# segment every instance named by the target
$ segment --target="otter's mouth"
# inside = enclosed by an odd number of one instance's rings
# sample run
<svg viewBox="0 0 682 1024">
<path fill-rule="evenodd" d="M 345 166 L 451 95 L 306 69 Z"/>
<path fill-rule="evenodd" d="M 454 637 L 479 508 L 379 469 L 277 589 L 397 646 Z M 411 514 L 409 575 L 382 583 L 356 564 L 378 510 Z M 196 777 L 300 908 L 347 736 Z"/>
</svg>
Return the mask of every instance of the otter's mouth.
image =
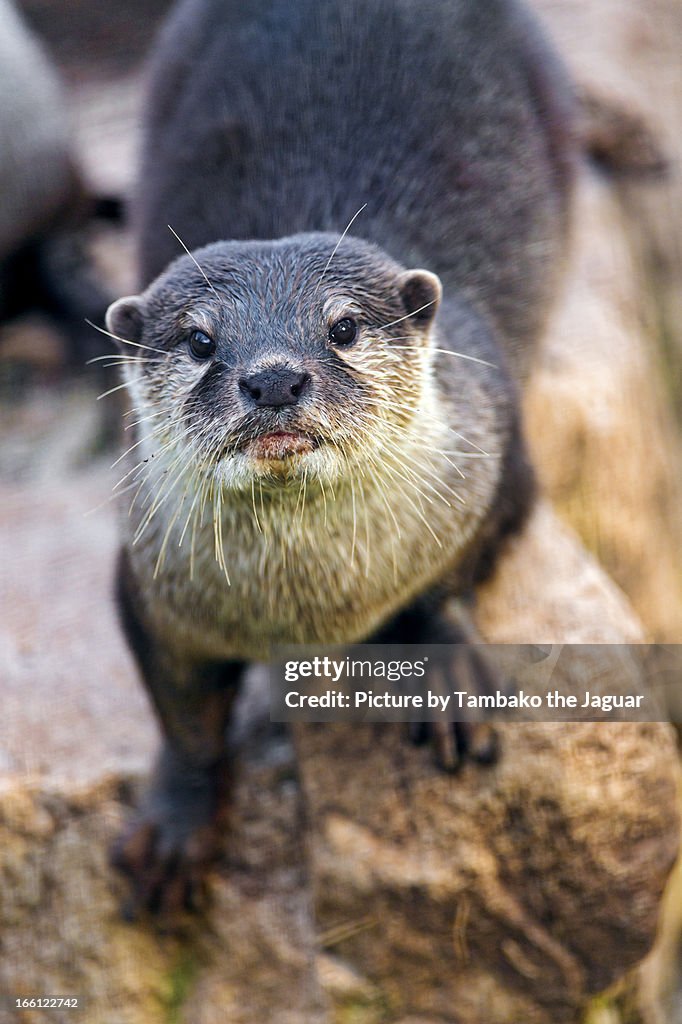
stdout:
<svg viewBox="0 0 682 1024">
<path fill-rule="evenodd" d="M 271 431 L 249 440 L 244 447 L 245 451 L 256 460 L 266 462 L 284 462 L 295 457 L 308 454 L 318 447 L 319 440 L 309 435 L 293 431 Z"/>
</svg>

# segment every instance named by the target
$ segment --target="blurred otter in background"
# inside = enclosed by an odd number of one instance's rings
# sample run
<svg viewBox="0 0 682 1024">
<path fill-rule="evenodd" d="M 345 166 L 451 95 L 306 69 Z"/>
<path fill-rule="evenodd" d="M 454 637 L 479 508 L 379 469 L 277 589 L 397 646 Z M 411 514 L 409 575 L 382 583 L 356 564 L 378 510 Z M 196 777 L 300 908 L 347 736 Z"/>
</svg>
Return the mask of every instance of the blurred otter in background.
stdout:
<svg viewBox="0 0 682 1024">
<path fill-rule="evenodd" d="M 95 216 L 115 220 L 121 215 L 117 200 L 93 197 L 83 182 L 73 152 L 66 101 L 57 73 L 42 46 L 25 24 L 11 0 L 0 0 L 0 255 L 0 323 L 33 311 L 46 314 L 65 336 L 67 359 L 75 366 L 82 366 L 87 357 L 102 348 L 100 337 L 85 323 L 85 319 L 101 325 L 109 298 L 92 267 L 86 249 L 88 225 Z"/>
</svg>

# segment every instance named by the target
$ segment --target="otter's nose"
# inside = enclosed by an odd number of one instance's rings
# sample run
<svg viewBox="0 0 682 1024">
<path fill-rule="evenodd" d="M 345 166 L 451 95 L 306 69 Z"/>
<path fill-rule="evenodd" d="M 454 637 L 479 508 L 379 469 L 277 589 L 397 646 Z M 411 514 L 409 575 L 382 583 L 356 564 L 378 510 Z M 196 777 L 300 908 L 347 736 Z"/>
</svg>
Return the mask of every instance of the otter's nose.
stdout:
<svg viewBox="0 0 682 1024">
<path fill-rule="evenodd" d="M 309 388 L 311 378 L 309 373 L 293 369 L 285 365 L 275 365 L 249 376 L 240 377 L 238 384 L 241 391 L 254 405 L 261 407 L 278 407 L 296 404 Z"/>
</svg>

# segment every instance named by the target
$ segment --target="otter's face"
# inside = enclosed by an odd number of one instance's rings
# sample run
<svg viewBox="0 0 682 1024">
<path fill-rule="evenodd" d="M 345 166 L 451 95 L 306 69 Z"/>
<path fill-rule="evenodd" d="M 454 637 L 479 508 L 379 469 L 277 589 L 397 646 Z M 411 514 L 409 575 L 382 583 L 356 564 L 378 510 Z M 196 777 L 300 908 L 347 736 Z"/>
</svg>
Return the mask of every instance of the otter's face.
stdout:
<svg viewBox="0 0 682 1024">
<path fill-rule="evenodd" d="M 438 277 L 424 270 L 406 271 L 374 247 L 355 239 L 320 234 L 298 236 L 272 243 L 218 243 L 178 260 L 140 296 L 122 298 L 108 310 L 107 327 L 133 359 L 126 362 L 126 380 L 144 428 L 160 451 L 170 452 L 233 488 L 251 488 L 254 480 L 277 487 L 303 478 L 333 482 L 361 461 L 370 464 L 380 451 L 384 458 L 400 448 L 401 433 L 413 422 L 429 370 L 429 333 L 441 293 Z"/>
</svg>

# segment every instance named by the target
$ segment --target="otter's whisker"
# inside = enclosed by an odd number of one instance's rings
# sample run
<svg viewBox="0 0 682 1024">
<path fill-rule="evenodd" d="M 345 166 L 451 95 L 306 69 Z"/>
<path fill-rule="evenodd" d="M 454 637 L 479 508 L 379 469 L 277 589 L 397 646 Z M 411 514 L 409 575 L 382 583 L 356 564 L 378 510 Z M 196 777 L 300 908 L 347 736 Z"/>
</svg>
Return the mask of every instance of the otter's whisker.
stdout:
<svg viewBox="0 0 682 1024">
<path fill-rule="evenodd" d="M 159 457 L 176 444 L 175 439 L 170 439 L 153 452 L 149 457 L 141 460 L 127 471 L 112 487 L 112 492 L 117 492 L 120 485 L 138 470 L 144 472 L 143 467 L 150 464 L 152 460 Z"/>
<path fill-rule="evenodd" d="M 201 488 L 197 486 L 196 491 L 193 499 L 180 536 L 178 543 L 178 547 L 182 546 L 191 518 L 200 496 Z"/>
<path fill-rule="evenodd" d="M 434 504 L 433 499 L 424 493 L 419 484 L 426 486 L 436 495 L 447 508 L 452 508 L 451 503 L 439 493 L 434 486 L 406 466 L 402 465 L 403 472 L 393 467 L 394 470 L 400 478 L 413 486 L 419 496 L 432 505 Z M 402 464 L 404 456 L 400 453 L 399 457 Z M 396 454 L 395 449 L 390 450 L 392 455 Z"/>
<path fill-rule="evenodd" d="M 176 482 L 184 476 L 188 468 L 190 469 L 184 488 L 181 494 L 174 514 L 169 520 L 158 555 L 154 572 L 154 579 L 164 564 L 167 545 L 172 531 L 185 503 L 188 490 L 194 485 L 196 472 L 194 454 L 190 449 L 188 457 L 180 466 L 171 490 L 175 487 Z M 179 543 L 180 547 L 184 533 L 184 529 Z M 199 440 L 203 439 L 200 433 Z"/>
<path fill-rule="evenodd" d="M 111 464 L 110 468 L 113 469 L 136 448 L 145 441 L 148 440 L 144 435 L 131 445 Z"/>
<path fill-rule="evenodd" d="M 124 430 L 128 431 L 147 422 L 164 418 L 165 420 L 165 413 L 159 412 L 152 413 L 124 425 Z"/>
<path fill-rule="evenodd" d="M 352 217 L 337 242 L 326 264 L 315 290 L 317 292 L 330 266 L 339 247 L 343 241 L 355 220 L 363 210 L 367 207 L 367 203 L 364 203 L 356 212 Z"/>
<path fill-rule="evenodd" d="M 279 531 L 280 545 L 280 555 L 282 562 L 282 567 L 286 572 L 288 559 L 287 555 L 285 531 Z M 282 492 L 280 490 L 279 499 L 279 513 L 280 521 L 284 522 L 284 504 Z"/>
<path fill-rule="evenodd" d="M 376 473 L 373 480 L 378 487 L 378 492 L 392 520 L 394 529 L 394 534 L 397 539 L 401 541 L 402 537 L 400 526 L 392 507 L 388 501 L 385 487 L 383 483 L 380 479 L 381 464 L 376 457 L 372 455 L 369 459 L 371 465 L 375 467 Z"/>
<path fill-rule="evenodd" d="M 450 459 L 442 449 L 437 449 L 436 454 L 444 458 L 447 463 L 454 469 L 462 480 L 466 480 L 467 478 L 463 471 L 460 468 L 454 461 Z"/>
<path fill-rule="evenodd" d="M 323 524 L 325 528 L 327 528 L 328 522 L 328 513 L 326 492 L 323 478 L 320 476 L 319 483 L 323 499 L 323 506 L 324 510 L 323 515 Z"/>
<path fill-rule="evenodd" d="M 303 520 L 305 511 L 307 496 L 307 487 L 308 471 L 305 467 L 303 474 L 303 497 L 302 501 L 300 521 L 302 524 Z"/>
<path fill-rule="evenodd" d="M 449 459 L 444 454 L 440 449 L 434 449 L 425 445 L 420 443 L 418 446 L 430 462 L 434 455 L 442 455 L 445 459 L 458 473 L 462 479 L 466 479 L 461 470 Z M 461 496 L 440 477 L 431 466 L 431 471 L 429 476 L 456 498 L 463 502 Z M 377 417 L 372 418 L 383 427 L 388 428 L 391 433 L 398 436 L 398 440 L 401 441 L 401 431 L 397 426 Z M 414 460 L 401 445 L 395 449 L 402 460 L 407 461 L 414 465 Z M 423 463 L 418 468 L 423 469 Z"/>
<path fill-rule="evenodd" d="M 394 585 L 398 586 L 398 567 L 396 545 L 396 541 L 400 541 L 402 538 L 401 530 L 395 514 L 388 500 L 385 487 L 381 479 L 381 465 L 374 456 L 370 455 L 369 460 L 370 465 L 374 467 L 376 471 L 373 479 L 376 485 L 380 497 L 388 514 L 392 520 L 394 529 L 390 531 L 391 541 L 391 553 L 393 568 L 393 573 Z"/>
<path fill-rule="evenodd" d="M 187 453 L 182 451 L 171 463 L 166 469 L 166 486 L 157 494 L 144 518 L 138 527 L 133 537 L 132 542 L 133 546 L 139 542 L 152 520 L 171 494 L 182 477 L 183 456 Z M 182 469 L 173 478 L 171 475 L 179 463 Z"/>
<path fill-rule="evenodd" d="M 131 386 L 131 382 L 126 381 L 113 387 L 106 391 L 98 395 L 96 400 L 98 401 L 109 396 L 110 395 L 123 389 Z"/>
<path fill-rule="evenodd" d="M 162 540 L 153 573 L 153 577 L 155 580 L 164 563 L 165 559 L 166 550 L 170 535 L 177 520 L 180 514 L 186 492 L 185 490 L 172 517 L 170 518 Z"/>
<path fill-rule="evenodd" d="M 443 449 L 440 451 L 444 454 L 452 454 L 464 459 L 479 459 L 497 457 L 495 453 L 488 453 L 480 452 L 482 453 L 463 452 L 458 449 Z"/>
<path fill-rule="evenodd" d="M 99 511 L 105 507 L 109 504 L 118 499 L 118 495 L 110 494 L 109 496 L 97 505 L 85 511 L 83 514 L 84 517 L 88 517 L 94 514 Z"/>
<path fill-rule="evenodd" d="M 356 547 L 357 531 L 357 519 L 356 502 L 354 476 L 346 459 L 348 473 L 349 471 L 349 480 L 351 488 L 352 512 L 353 523 L 350 562 L 352 567 L 354 564 L 354 560 Z"/>
<path fill-rule="evenodd" d="M 222 490 L 222 486 L 219 485 L 217 493 L 217 499 L 214 503 L 214 513 L 217 517 L 217 537 L 219 549 L 219 557 L 218 562 L 223 571 L 228 584 L 231 585 L 230 578 L 225 561 L 223 542 L 223 528 L 222 505 L 223 495 Z"/>
<path fill-rule="evenodd" d="M 451 507 L 450 503 L 428 479 L 432 480 L 444 489 L 462 504 L 467 504 L 459 493 L 447 483 L 437 472 L 431 463 L 426 466 L 421 462 L 413 472 L 419 481 L 439 496 L 447 506 Z M 401 463 L 407 461 L 413 468 L 415 464 L 414 459 L 394 445 L 394 453 Z M 424 448 L 422 450 L 428 460 L 437 452 Z M 462 479 L 465 476 L 458 470 Z M 428 472 L 424 475 L 425 468 Z M 452 464 L 456 470 L 458 468 Z"/>
<path fill-rule="evenodd" d="M 440 539 L 436 534 L 424 513 L 423 506 L 418 506 L 413 501 L 409 501 L 409 497 L 406 493 L 404 496 L 408 499 L 409 503 L 416 513 L 436 543 L 438 547 L 442 549 L 442 543 Z M 386 469 L 390 475 L 396 476 L 395 464 L 387 462 Z M 398 473 L 397 475 L 403 479 L 402 474 Z"/>
<path fill-rule="evenodd" d="M 448 355 L 489 367 L 493 369 L 498 369 L 497 365 L 476 356 L 448 349 L 431 347 L 430 352 L 438 353 Z M 395 351 L 423 351 L 422 346 L 394 346 Z"/>
<path fill-rule="evenodd" d="M 253 476 L 251 478 L 251 490 L 252 504 L 255 522 L 256 522 L 257 528 L 260 533 L 263 533 L 263 531 L 258 515 L 256 508 L 255 491 L 255 480 Z M 261 500 L 262 498 L 262 490 L 261 492 Z"/>
<path fill-rule="evenodd" d="M 218 294 L 208 278 L 205 272 L 189 249 L 169 223 L 168 228 L 174 236 L 200 272 L 209 288 L 217 298 L 219 298 Z"/>
<path fill-rule="evenodd" d="M 141 356 L 134 356 L 116 352 L 106 354 L 90 358 L 85 363 L 86 366 L 107 360 L 113 360 L 113 362 L 107 363 L 104 366 L 123 366 L 132 363 L 150 363 L 153 361 L 147 357 Z"/>
<path fill-rule="evenodd" d="M 204 512 L 206 500 L 206 495 L 209 484 L 208 477 L 204 474 L 199 491 L 199 501 L 193 517 L 190 550 L 190 579 L 194 580 L 195 558 L 195 544 L 197 532 L 203 526 L 204 520 Z"/>
<path fill-rule="evenodd" d="M 265 516 L 264 501 L 263 492 L 262 480 L 259 476 L 259 490 L 261 513 L 264 520 Z"/>
<path fill-rule="evenodd" d="M 371 540 L 369 519 L 367 507 L 367 501 L 364 486 L 364 474 L 360 473 L 359 482 L 362 496 L 364 520 L 365 524 L 365 577 L 369 579 L 371 563 Z"/>
<path fill-rule="evenodd" d="M 452 505 L 445 497 L 427 478 L 421 471 L 424 467 L 421 463 L 417 469 L 412 468 L 415 464 L 413 459 L 404 448 L 383 437 L 383 443 L 387 451 L 396 456 L 401 468 L 408 476 L 411 483 L 427 501 L 432 502 L 428 495 L 424 494 L 417 485 L 420 484 L 433 492 L 449 507 Z M 465 503 L 459 494 L 452 489 L 432 468 L 428 475 L 453 495 L 460 502 Z M 373 416 L 377 423 L 384 427 L 389 426 L 387 422 Z M 425 451 L 429 458 L 432 452 Z"/>
<path fill-rule="evenodd" d="M 431 306 L 439 300 L 433 299 L 407 314 L 399 318 L 377 328 L 377 330 L 384 330 L 397 324 L 421 312 L 425 309 Z"/>
<path fill-rule="evenodd" d="M 486 451 L 474 442 L 467 438 L 452 427 L 446 428 L 453 433 L 463 441 L 471 446 L 484 456 L 490 457 L 490 453 Z"/>
<path fill-rule="evenodd" d="M 85 322 L 99 332 L 112 339 L 128 345 L 158 353 L 165 356 L 169 354 L 168 352 L 126 339 L 116 335 L 86 319 Z"/>
</svg>

